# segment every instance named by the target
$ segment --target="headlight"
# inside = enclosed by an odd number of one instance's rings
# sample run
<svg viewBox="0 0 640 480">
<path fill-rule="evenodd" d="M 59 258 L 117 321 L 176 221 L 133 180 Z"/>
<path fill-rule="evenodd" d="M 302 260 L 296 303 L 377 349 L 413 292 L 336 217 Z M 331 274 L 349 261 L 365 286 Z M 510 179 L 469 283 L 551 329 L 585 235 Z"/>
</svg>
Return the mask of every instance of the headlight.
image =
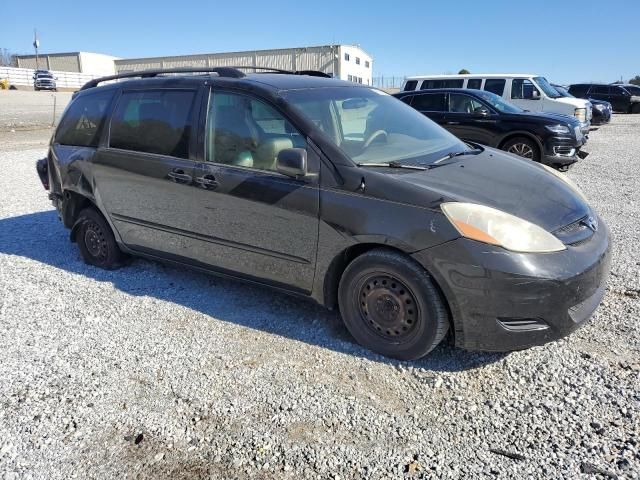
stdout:
<svg viewBox="0 0 640 480">
<path fill-rule="evenodd" d="M 545 168 L 548 172 L 552 174 L 558 178 L 570 187 L 575 193 L 579 195 L 584 202 L 588 204 L 588 201 L 586 197 L 579 187 L 567 176 L 548 166 L 543 164 L 540 165 Z"/>
<path fill-rule="evenodd" d="M 587 113 L 586 108 L 576 108 L 574 112 L 574 116 L 581 122 L 586 122 L 587 117 Z"/>
<path fill-rule="evenodd" d="M 461 235 L 467 238 L 488 244 L 497 245 L 509 250 L 517 252 L 540 253 L 561 251 L 566 249 L 563 243 L 550 233 L 538 226 L 520 218 L 490 207 L 477 204 L 453 202 L 448 202 L 441 205 L 442 210 Z"/>
<path fill-rule="evenodd" d="M 546 129 L 553 133 L 560 134 L 567 134 L 571 133 L 571 132 L 570 128 L 564 125 L 558 124 L 556 125 L 551 125 L 545 126 Z"/>
</svg>

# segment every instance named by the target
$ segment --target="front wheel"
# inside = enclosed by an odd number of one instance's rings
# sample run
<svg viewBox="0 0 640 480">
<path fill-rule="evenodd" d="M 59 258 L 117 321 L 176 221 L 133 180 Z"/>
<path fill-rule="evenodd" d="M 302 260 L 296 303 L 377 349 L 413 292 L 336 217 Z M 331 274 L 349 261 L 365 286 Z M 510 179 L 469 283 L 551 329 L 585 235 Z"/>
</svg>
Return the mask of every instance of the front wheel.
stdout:
<svg viewBox="0 0 640 480">
<path fill-rule="evenodd" d="M 444 337 L 449 327 L 449 314 L 441 294 L 428 272 L 413 260 L 397 252 L 385 249 L 374 249 L 358 257 L 348 265 L 341 279 L 339 287 L 339 306 L 344 323 L 351 334 L 361 345 L 383 355 L 403 360 L 413 360 L 423 357 L 439 344 Z"/>
<path fill-rule="evenodd" d="M 522 137 L 518 137 L 508 140 L 502 147 L 502 149 L 508 152 L 533 161 L 540 162 L 541 158 L 540 150 L 535 142 L 528 138 Z"/>
<path fill-rule="evenodd" d="M 632 105 L 631 109 L 631 113 L 637 114 L 640 113 L 640 103 L 636 103 Z"/>
<path fill-rule="evenodd" d="M 102 215 L 95 208 L 86 208 L 81 211 L 78 218 L 79 225 L 77 229 L 75 238 L 85 263 L 109 270 L 117 268 L 122 265 L 124 259 L 124 255 L 120 250 L 117 244 L 113 233 L 110 227 Z"/>
</svg>

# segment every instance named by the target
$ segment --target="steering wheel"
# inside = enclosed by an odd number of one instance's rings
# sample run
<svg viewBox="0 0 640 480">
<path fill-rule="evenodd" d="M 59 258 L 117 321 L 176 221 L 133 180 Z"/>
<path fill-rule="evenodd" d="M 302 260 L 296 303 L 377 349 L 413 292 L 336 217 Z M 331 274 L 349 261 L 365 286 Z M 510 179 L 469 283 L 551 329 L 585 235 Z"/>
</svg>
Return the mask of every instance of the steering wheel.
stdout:
<svg viewBox="0 0 640 480">
<path fill-rule="evenodd" d="M 384 130 L 380 129 L 372 133 L 366 140 L 363 145 L 363 150 L 368 148 L 378 137 L 384 136 L 385 140 L 385 142 L 388 137 L 388 133 Z"/>
</svg>

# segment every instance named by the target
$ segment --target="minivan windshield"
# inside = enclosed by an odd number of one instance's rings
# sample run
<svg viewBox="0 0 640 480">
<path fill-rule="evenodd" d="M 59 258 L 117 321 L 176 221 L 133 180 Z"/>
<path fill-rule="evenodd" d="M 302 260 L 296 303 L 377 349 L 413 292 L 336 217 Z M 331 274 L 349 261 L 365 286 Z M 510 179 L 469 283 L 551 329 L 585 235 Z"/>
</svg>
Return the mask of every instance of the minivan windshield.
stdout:
<svg viewBox="0 0 640 480">
<path fill-rule="evenodd" d="M 572 94 L 568 93 L 570 92 L 565 88 L 561 86 L 557 85 L 553 85 L 554 89 L 558 92 L 560 96 L 570 98 L 575 98 Z"/>
<path fill-rule="evenodd" d="M 357 164 L 388 164 L 392 162 L 430 164 L 446 155 L 468 150 L 467 146 L 457 138 L 403 102 L 379 90 L 362 87 L 328 87 L 284 91 L 281 95 L 320 129 L 349 157 Z"/>
<path fill-rule="evenodd" d="M 505 113 L 521 113 L 525 111 L 517 106 L 513 104 L 509 103 L 505 101 L 499 96 L 493 93 L 486 91 L 476 91 L 475 93 L 482 99 L 489 104 L 494 108 L 500 112 Z"/>
<path fill-rule="evenodd" d="M 535 77 L 534 80 L 544 93 L 550 98 L 560 98 L 562 97 L 554 88 L 548 81 L 545 77 Z"/>
<path fill-rule="evenodd" d="M 640 96 L 640 86 L 635 86 L 627 85 L 623 87 L 632 95 L 636 96 Z"/>
</svg>

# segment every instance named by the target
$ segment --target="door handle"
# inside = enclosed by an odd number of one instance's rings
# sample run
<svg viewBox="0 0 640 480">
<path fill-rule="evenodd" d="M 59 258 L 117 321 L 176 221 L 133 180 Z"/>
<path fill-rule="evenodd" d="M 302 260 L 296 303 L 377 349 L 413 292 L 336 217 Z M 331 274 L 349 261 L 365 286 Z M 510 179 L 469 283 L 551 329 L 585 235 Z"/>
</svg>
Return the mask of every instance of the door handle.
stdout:
<svg viewBox="0 0 640 480">
<path fill-rule="evenodd" d="M 192 180 L 192 176 L 184 173 L 185 172 L 181 169 L 176 169 L 168 173 L 168 177 L 173 181 L 176 183 L 190 183 Z"/>
<path fill-rule="evenodd" d="M 449 125 L 458 125 L 461 123 L 458 121 L 447 121 L 446 124 Z"/>
<path fill-rule="evenodd" d="M 218 183 L 213 175 L 209 174 L 208 174 L 201 177 L 196 177 L 195 181 L 203 188 L 208 189 L 213 189 L 217 188 L 219 184 Z"/>
</svg>

